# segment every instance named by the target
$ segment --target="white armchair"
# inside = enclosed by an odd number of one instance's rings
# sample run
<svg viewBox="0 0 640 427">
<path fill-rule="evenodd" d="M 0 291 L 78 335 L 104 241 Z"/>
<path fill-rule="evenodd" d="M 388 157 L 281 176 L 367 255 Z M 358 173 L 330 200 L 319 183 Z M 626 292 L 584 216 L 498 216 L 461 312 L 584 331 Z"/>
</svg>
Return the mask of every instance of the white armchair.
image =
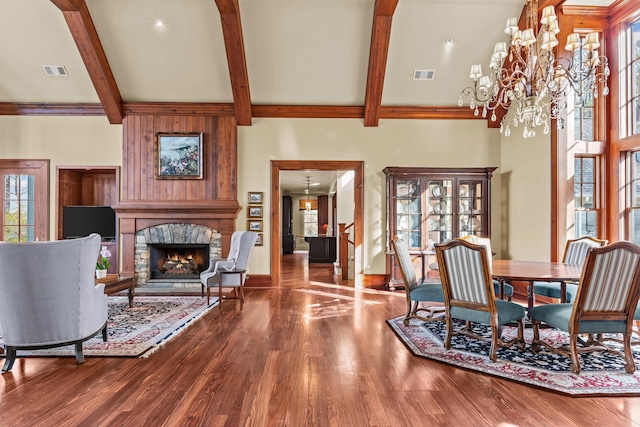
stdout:
<svg viewBox="0 0 640 427">
<path fill-rule="evenodd" d="M 251 251 L 255 244 L 258 234 L 251 231 L 237 231 L 232 234 L 229 253 L 227 258 L 211 258 L 208 269 L 202 272 L 200 276 L 203 298 L 205 287 L 207 291 L 207 301 L 209 304 L 210 296 L 210 288 L 214 286 L 219 288 L 219 298 L 222 298 L 221 292 L 222 288 L 233 287 L 235 295 L 240 299 L 242 309 L 244 301 L 244 297 L 242 288 L 246 279 L 246 272 Z M 220 271 L 225 271 L 225 266 L 232 270 L 242 270 L 244 271 L 236 274 L 221 274 Z"/>
<path fill-rule="evenodd" d="M 107 335 L 107 297 L 104 293 L 104 284 L 95 284 L 95 265 L 102 239 L 97 233 L 83 238 L 59 241 L 19 243 L 0 242 L 0 321 L 6 353 L 3 371 L 10 371 L 15 361 L 17 350 L 26 350 L 50 348 L 75 344 L 75 354 L 78 364 L 83 363 L 82 342 L 101 332 L 105 342 Z"/>
</svg>

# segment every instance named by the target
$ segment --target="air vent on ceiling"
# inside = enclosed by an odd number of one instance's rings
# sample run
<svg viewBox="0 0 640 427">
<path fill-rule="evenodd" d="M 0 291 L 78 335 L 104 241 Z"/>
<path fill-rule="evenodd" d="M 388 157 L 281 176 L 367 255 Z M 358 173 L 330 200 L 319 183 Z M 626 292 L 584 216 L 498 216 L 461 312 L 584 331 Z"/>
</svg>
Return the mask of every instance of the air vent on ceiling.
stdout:
<svg viewBox="0 0 640 427">
<path fill-rule="evenodd" d="M 43 67 L 47 76 L 68 76 L 67 70 L 64 66 L 44 65 Z"/>
<path fill-rule="evenodd" d="M 413 79 L 416 80 L 434 80 L 435 70 L 415 70 L 414 73 Z"/>
</svg>

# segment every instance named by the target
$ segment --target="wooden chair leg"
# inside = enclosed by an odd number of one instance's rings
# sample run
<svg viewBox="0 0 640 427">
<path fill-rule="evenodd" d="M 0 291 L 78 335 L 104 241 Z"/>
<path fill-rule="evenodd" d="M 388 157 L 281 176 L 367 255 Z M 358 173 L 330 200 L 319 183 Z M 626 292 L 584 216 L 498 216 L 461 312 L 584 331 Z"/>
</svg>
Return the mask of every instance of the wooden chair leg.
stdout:
<svg viewBox="0 0 640 427">
<path fill-rule="evenodd" d="M 450 349 L 451 345 L 452 331 L 452 323 L 453 323 L 450 317 L 451 316 L 447 316 L 446 321 L 446 332 L 444 345 L 446 349 Z"/>
<path fill-rule="evenodd" d="M 577 350 L 578 335 L 573 333 L 570 337 L 570 345 L 571 365 L 571 369 L 573 373 L 578 374 L 580 373 L 581 369 L 579 357 Z"/>
<path fill-rule="evenodd" d="M 240 298 L 241 310 L 243 309 L 244 299 L 243 291 L 242 286 L 239 287 L 234 289 L 238 289 L 239 297 Z"/>
<path fill-rule="evenodd" d="M 635 363 L 632 351 L 631 350 L 631 333 L 629 334 L 623 334 L 624 346 L 624 355 L 626 364 L 625 365 L 625 371 L 629 374 L 633 374 L 635 370 Z"/>
<path fill-rule="evenodd" d="M 107 342 L 107 325 L 105 324 L 104 328 L 102 330 L 102 336 L 103 342 Z"/>
<path fill-rule="evenodd" d="M 500 334 L 499 327 L 492 322 L 491 329 L 491 345 L 489 357 L 491 361 L 495 362 L 497 359 L 497 353 L 498 341 Z"/>
</svg>

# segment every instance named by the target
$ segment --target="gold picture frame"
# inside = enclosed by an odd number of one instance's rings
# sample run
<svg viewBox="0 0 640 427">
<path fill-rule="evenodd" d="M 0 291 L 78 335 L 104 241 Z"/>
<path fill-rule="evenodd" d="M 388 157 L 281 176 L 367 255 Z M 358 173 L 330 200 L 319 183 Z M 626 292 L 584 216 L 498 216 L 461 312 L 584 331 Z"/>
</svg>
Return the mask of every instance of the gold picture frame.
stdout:
<svg viewBox="0 0 640 427">
<path fill-rule="evenodd" d="M 248 220 L 247 223 L 247 229 L 250 231 L 258 232 L 262 232 L 263 230 L 263 221 L 261 220 Z"/>
<path fill-rule="evenodd" d="M 249 192 L 248 194 L 248 198 L 249 204 L 263 204 L 263 192 Z"/>
<path fill-rule="evenodd" d="M 248 206 L 248 212 L 247 216 L 250 218 L 262 218 L 263 216 L 263 207 L 261 206 Z"/>
<path fill-rule="evenodd" d="M 258 236 L 255 243 L 255 246 L 263 246 L 263 233 L 258 233 Z"/>
</svg>

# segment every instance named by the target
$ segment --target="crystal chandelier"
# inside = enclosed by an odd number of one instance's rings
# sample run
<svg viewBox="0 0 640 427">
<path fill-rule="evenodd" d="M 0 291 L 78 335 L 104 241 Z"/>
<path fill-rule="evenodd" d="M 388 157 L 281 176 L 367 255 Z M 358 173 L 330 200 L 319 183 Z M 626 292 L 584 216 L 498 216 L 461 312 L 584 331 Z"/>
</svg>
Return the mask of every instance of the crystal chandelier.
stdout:
<svg viewBox="0 0 640 427">
<path fill-rule="evenodd" d="M 599 38 L 596 32 L 589 33 L 583 38 L 577 32 L 568 35 L 565 49 L 572 53 L 569 57 L 556 57 L 553 50 L 559 43 L 555 35 L 560 32 L 554 6 L 548 6 L 543 9 L 538 31 L 538 0 L 526 0 L 526 30 L 518 29 L 518 18 L 508 18 L 505 30 L 511 40 L 508 49 L 506 41 L 496 43 L 489 67 L 489 75 L 483 75 L 480 63 L 472 65 L 470 75 L 473 85 L 462 90 L 458 105 L 463 106 L 465 97 L 470 98 L 469 104 L 475 115 L 490 116 L 492 121 L 497 121 L 496 111 L 500 106 L 507 111 L 500 124 L 500 131 L 509 137 L 511 131 L 510 126 L 524 125 L 523 137 L 527 138 L 535 135 L 535 127 L 543 125 L 545 135 L 549 132 L 549 119 L 558 119 L 558 127 L 563 128 L 562 112 L 567 108 L 566 98 L 573 89 L 579 104 L 590 96 L 598 97 L 601 84 L 604 97 L 610 92 L 606 81 L 610 73 L 606 56 L 599 55 Z"/>
</svg>

